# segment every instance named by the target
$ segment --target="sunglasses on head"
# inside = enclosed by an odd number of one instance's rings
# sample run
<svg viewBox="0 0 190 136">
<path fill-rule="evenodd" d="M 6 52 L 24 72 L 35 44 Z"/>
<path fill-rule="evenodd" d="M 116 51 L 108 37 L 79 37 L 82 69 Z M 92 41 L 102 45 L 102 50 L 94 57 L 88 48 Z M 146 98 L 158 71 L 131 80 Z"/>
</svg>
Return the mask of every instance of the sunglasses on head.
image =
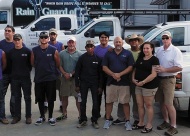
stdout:
<svg viewBox="0 0 190 136">
<path fill-rule="evenodd" d="M 162 40 L 166 40 L 164 39 L 168 40 L 170 38 L 168 37 L 163 37 Z"/>
<path fill-rule="evenodd" d="M 40 36 L 40 39 L 47 39 L 49 37 L 47 36 Z"/>
</svg>

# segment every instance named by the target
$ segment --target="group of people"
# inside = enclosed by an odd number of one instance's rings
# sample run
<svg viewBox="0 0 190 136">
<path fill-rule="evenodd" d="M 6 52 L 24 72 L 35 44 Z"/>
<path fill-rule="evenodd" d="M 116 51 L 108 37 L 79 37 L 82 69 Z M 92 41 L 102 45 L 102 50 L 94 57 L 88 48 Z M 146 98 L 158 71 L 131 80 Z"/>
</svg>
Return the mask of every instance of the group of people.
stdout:
<svg viewBox="0 0 190 136">
<path fill-rule="evenodd" d="M 74 96 L 78 113 L 79 124 L 77 125 L 78 129 L 87 125 L 86 105 L 87 101 L 88 91 L 90 89 L 92 96 L 92 116 L 91 118 L 92 126 L 97 129 L 99 128 L 98 120 L 101 116 L 100 113 L 103 93 L 105 101 L 105 122 L 102 128 L 109 129 L 112 124 L 125 124 L 126 130 L 134 130 L 141 129 L 141 133 L 148 133 L 152 131 L 152 125 L 154 113 L 153 103 L 156 101 L 160 102 L 161 109 L 164 121 L 161 125 L 157 126 L 157 129 L 162 130 L 167 128 L 166 135 L 173 135 L 178 133 L 176 123 L 176 112 L 173 103 L 176 78 L 177 73 L 182 70 L 182 52 L 172 44 L 172 35 L 168 30 L 162 33 L 162 38 L 163 46 L 159 47 L 155 53 L 154 43 L 144 41 L 143 37 L 133 34 L 125 39 L 125 42 L 132 47 L 129 49 L 123 49 L 123 41 L 121 37 L 115 37 L 114 42 L 114 47 L 108 45 L 109 35 L 106 31 L 99 34 L 100 45 L 96 46 L 93 40 L 87 40 L 85 46 L 86 52 L 83 54 L 76 49 L 77 42 L 75 37 L 70 37 L 67 41 L 67 46 L 66 50 L 61 42 L 56 41 L 57 33 L 56 29 L 52 28 L 49 32 L 41 32 L 39 36 L 39 45 L 29 50 L 24 43 L 20 34 L 15 34 L 14 28 L 8 25 L 5 29 L 5 39 L 0 42 L 0 120 L 4 125 L 9 123 L 5 115 L 5 97 L 9 82 L 11 85 L 11 96 L 10 105 L 13 118 L 10 124 L 15 124 L 21 120 L 21 99 L 22 95 L 21 90 L 22 88 L 26 107 L 26 124 L 31 124 L 31 80 L 30 73 L 33 65 L 35 72 L 34 78 L 35 88 L 35 102 L 38 104 L 40 116 L 34 124 L 39 125 L 46 120 L 45 116 L 44 105 L 48 107 L 48 121 L 50 125 L 54 126 L 56 122 L 67 118 L 68 96 Z M 53 119 L 54 102 L 56 99 L 56 89 L 59 90 L 60 102 L 62 113 L 59 117 Z M 113 103 L 118 101 L 117 119 L 113 121 L 112 113 Z M 130 101 L 132 95 L 133 103 L 132 111 L 134 119 L 133 126 L 130 122 Z M 147 114 L 147 122 L 144 121 L 145 113 Z"/>
</svg>

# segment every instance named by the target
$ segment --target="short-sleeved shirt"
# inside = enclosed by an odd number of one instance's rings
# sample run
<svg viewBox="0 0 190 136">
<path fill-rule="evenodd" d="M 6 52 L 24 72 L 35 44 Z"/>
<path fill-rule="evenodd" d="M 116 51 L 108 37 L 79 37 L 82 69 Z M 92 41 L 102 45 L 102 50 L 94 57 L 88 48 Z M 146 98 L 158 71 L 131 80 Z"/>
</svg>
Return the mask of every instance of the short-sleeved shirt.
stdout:
<svg viewBox="0 0 190 136">
<path fill-rule="evenodd" d="M 139 81 L 142 81 L 148 77 L 152 72 L 152 65 L 159 65 L 159 61 L 157 57 L 153 56 L 150 59 L 146 60 L 145 60 L 142 58 L 138 58 L 135 64 L 136 71 L 135 74 L 135 79 Z M 157 88 L 159 84 L 159 80 L 158 77 L 155 77 L 153 80 L 147 83 L 142 86 L 144 88 L 150 89 Z"/>
<path fill-rule="evenodd" d="M 183 58 L 181 51 L 176 47 L 175 46 L 171 44 L 166 51 L 165 49 L 164 51 L 164 47 L 163 46 L 158 48 L 157 52 L 156 53 L 157 58 L 159 59 L 160 65 L 164 67 L 165 68 L 169 68 L 175 66 L 182 68 Z M 177 71 L 176 73 L 168 73 L 165 72 L 157 74 L 160 76 L 170 76 L 177 75 Z"/>
<path fill-rule="evenodd" d="M 82 54 L 81 52 L 77 51 L 73 52 L 75 53 L 70 54 L 66 48 L 65 50 L 64 50 L 59 53 L 60 57 L 60 64 L 64 70 L 65 72 L 70 73 L 74 71 L 75 71 L 76 64 L 78 60 L 78 59 Z"/>
<path fill-rule="evenodd" d="M 110 47 L 111 49 L 111 47 L 109 44 L 107 47 L 103 47 L 100 45 L 99 45 L 95 47 L 94 51 L 95 55 L 96 55 L 100 58 L 103 59 L 103 58 L 107 52 Z"/>
<path fill-rule="evenodd" d="M 104 57 L 102 62 L 102 66 L 107 66 L 112 72 L 117 73 L 121 72 L 127 68 L 129 66 L 133 66 L 134 64 L 134 59 L 131 52 L 127 50 L 123 49 L 119 54 L 115 54 L 117 53 L 113 50 L 112 52 L 107 52 Z M 108 76 L 107 85 L 113 84 L 114 85 L 123 85 L 121 86 L 129 85 L 130 80 L 129 79 L 129 74 L 124 74 L 126 75 L 121 76 L 121 80 L 118 82 L 110 76 Z"/>
<path fill-rule="evenodd" d="M 62 46 L 63 44 L 61 42 L 57 41 L 56 44 L 51 43 L 51 41 L 49 41 L 49 44 L 54 47 L 58 50 L 58 52 L 62 51 Z"/>
</svg>

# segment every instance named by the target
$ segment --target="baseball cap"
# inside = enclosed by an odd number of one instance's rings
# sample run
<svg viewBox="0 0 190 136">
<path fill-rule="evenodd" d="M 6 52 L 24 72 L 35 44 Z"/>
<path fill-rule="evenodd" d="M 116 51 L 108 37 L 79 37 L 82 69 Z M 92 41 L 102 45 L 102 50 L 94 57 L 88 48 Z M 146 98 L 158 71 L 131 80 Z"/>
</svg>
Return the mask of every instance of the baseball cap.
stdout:
<svg viewBox="0 0 190 136">
<path fill-rule="evenodd" d="M 13 40 L 16 39 L 20 39 L 18 40 L 22 39 L 22 36 L 20 34 L 14 34 L 13 39 Z"/>
<path fill-rule="evenodd" d="M 162 38 L 165 34 L 165 36 L 172 37 L 170 32 L 168 31 L 164 31 L 162 34 Z"/>
<path fill-rule="evenodd" d="M 55 28 L 51 28 L 49 31 L 49 34 L 53 33 L 57 34 L 57 30 Z"/>
<path fill-rule="evenodd" d="M 39 36 L 39 37 L 46 36 L 48 37 L 48 35 L 49 37 L 48 32 L 42 31 Z"/>
<path fill-rule="evenodd" d="M 94 45 L 94 41 L 92 40 L 87 40 L 86 43 L 86 45 Z"/>
<path fill-rule="evenodd" d="M 71 40 L 75 42 L 76 42 L 76 38 L 72 36 L 73 37 L 69 37 L 67 41 L 68 42 Z"/>
</svg>

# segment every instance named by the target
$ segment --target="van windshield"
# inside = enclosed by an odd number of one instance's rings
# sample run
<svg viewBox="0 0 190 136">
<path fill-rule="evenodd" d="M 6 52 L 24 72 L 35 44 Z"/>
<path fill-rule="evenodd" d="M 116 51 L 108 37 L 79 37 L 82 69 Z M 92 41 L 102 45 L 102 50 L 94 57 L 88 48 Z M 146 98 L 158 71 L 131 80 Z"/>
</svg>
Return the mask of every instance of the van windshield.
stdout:
<svg viewBox="0 0 190 136">
<path fill-rule="evenodd" d="M 92 20 L 88 22 L 84 25 L 78 29 L 77 28 L 76 34 L 79 34 L 80 33 L 85 29 L 91 24 L 95 21 L 93 20 Z"/>
<path fill-rule="evenodd" d="M 144 38 L 144 42 L 145 41 L 157 31 L 160 29 L 161 28 L 159 28 L 155 26 L 152 27 L 141 34 Z"/>
</svg>

